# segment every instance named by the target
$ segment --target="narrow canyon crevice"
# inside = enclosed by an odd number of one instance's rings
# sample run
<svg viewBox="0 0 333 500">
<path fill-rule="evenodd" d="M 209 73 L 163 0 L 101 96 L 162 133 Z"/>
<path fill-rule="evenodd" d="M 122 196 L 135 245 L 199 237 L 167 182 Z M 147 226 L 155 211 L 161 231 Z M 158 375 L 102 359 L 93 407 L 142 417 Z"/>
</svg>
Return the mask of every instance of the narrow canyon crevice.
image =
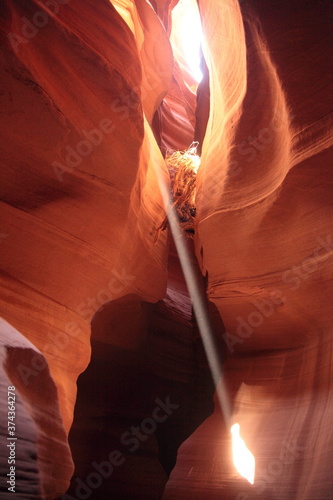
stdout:
<svg viewBox="0 0 333 500">
<path fill-rule="evenodd" d="M 191 305 L 174 244 L 171 242 L 168 264 L 168 284 L 165 298 L 155 304 L 143 303 L 139 296 L 129 295 L 103 306 L 92 320 L 92 356 L 88 368 L 78 379 L 78 393 L 74 418 L 69 440 L 76 468 L 68 494 L 74 497 L 81 479 L 85 481 L 89 474 L 96 472 L 96 465 L 107 461 L 111 451 L 118 450 L 123 460 L 95 491 L 91 487 L 92 498 L 103 499 L 111 495 L 126 499 L 161 498 L 168 477 L 176 462 L 178 448 L 214 409 L 214 386 L 199 332 L 195 323 Z M 222 338 L 223 325 L 215 308 L 211 304 L 217 338 Z M 156 402 L 161 400 L 160 409 L 157 414 L 162 421 L 153 421 L 154 410 L 158 406 Z M 170 415 L 162 408 L 171 402 Z M 89 457 L 95 457 L 95 467 L 90 463 Z M 130 474 L 131 479 L 126 487 L 126 481 Z M 189 248 L 193 247 L 193 242 L 189 241 Z"/>
</svg>

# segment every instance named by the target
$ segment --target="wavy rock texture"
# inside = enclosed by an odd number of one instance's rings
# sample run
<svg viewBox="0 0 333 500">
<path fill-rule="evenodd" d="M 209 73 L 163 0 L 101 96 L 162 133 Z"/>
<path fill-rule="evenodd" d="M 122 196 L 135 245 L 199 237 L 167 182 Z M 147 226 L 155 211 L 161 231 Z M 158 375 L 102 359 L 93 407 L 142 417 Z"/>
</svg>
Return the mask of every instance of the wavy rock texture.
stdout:
<svg viewBox="0 0 333 500">
<path fill-rule="evenodd" d="M 202 164 L 198 176 L 197 254 L 202 256 L 202 269 L 208 276 L 208 295 L 218 308 L 227 330 L 225 337 L 231 356 L 225 367 L 225 376 L 234 399 L 234 419 L 241 424 L 242 434 L 256 458 L 256 481 L 253 487 L 236 488 L 230 469 L 223 473 L 224 458 L 217 452 L 205 460 L 204 471 L 210 468 L 216 457 L 215 484 L 205 489 L 200 485 L 187 488 L 199 499 L 210 490 L 210 498 L 218 498 L 218 488 L 222 489 L 226 498 L 314 499 L 329 498 L 333 489 L 329 469 L 333 445 L 329 428 L 332 417 L 331 332 L 332 316 L 329 298 L 332 287 L 332 172 L 328 148 L 333 140 L 329 118 L 331 85 L 328 77 L 329 29 L 325 18 L 328 5 L 313 6 L 306 2 L 272 4 L 259 2 L 244 5 L 241 13 L 245 22 L 243 31 L 238 5 L 228 1 L 214 10 L 208 2 L 200 1 L 206 42 L 205 53 L 211 79 L 211 111 L 203 147 Z M 193 436 L 193 452 L 201 445 L 205 449 L 202 431 Z M 221 447 L 228 439 L 221 429 Z M 176 467 L 172 483 L 179 480 Z M 184 461 L 190 450 L 184 447 Z M 218 50 L 222 42 L 226 50 Z"/>
<path fill-rule="evenodd" d="M 98 10 L 93 2 L 86 2 L 83 10 L 77 1 L 59 6 L 58 16 L 53 16 L 42 2 L 7 2 L 1 19 L 6 33 L 30 34 L 17 46 L 19 39 L 3 36 L 2 60 L 4 68 L 2 106 L 3 114 L 2 153 L 3 175 L 2 189 L 3 235 L 1 258 L 5 272 L 1 290 L 1 312 L 4 318 L 44 354 L 57 389 L 62 418 L 67 433 L 71 425 L 76 394 L 76 378 L 86 367 L 90 358 L 90 321 L 94 314 L 104 303 L 130 293 L 138 293 L 143 300 L 154 301 L 163 298 L 166 285 L 166 236 L 162 234 L 156 246 L 154 242 L 156 228 L 165 216 L 152 161 L 165 168 L 156 143 L 145 129 L 140 97 L 141 69 L 136 44 L 131 33 L 112 5 L 101 1 Z M 33 20 L 36 13 L 49 21 L 38 30 L 29 32 L 24 19 Z M 34 368 L 27 384 L 42 379 L 42 374 Z M 49 491 L 49 478 L 42 477 L 41 481 Z M 69 482 L 71 473 L 66 473 L 63 480 Z"/>
<path fill-rule="evenodd" d="M 332 498 L 332 314 L 330 305 L 332 293 L 332 130 L 329 105 L 331 92 L 329 2 L 287 1 L 274 2 L 198 1 L 204 34 L 205 77 L 197 92 L 172 27 L 172 11 L 178 0 L 83 0 L 5 0 L 1 12 L 1 60 L 3 68 L 1 103 L 2 219 L 0 233 L 2 275 L 1 288 L 2 402 L 6 400 L 7 385 L 15 385 L 17 396 L 17 498 L 172 499 L 238 499 L 318 500 Z M 169 149 L 186 149 L 195 138 L 202 141 L 202 160 L 197 179 L 197 208 L 195 240 L 189 243 L 191 258 L 198 262 L 204 278 L 217 344 L 225 359 L 224 376 L 233 410 L 233 420 L 241 424 L 241 433 L 256 458 L 256 477 L 253 487 L 239 476 L 231 462 L 229 423 L 224 421 L 217 403 L 213 404 L 213 385 L 174 244 L 167 231 L 156 232 L 166 216 L 158 181 L 169 182 L 162 155 Z M 1 448 L 2 480 L 7 467 L 6 452 Z M 10 495 L 2 482 L 2 494 Z M 1 429 L 5 442 L 7 427 Z"/>
<path fill-rule="evenodd" d="M 1 389 L 3 402 L 7 402 L 8 388 L 16 387 L 10 390 L 10 394 L 15 400 L 15 420 L 11 419 L 9 423 L 14 423 L 15 430 L 13 438 L 6 439 L 6 446 L 1 447 L 1 471 L 2 491 L 5 491 L 4 497 L 30 498 L 29 494 L 34 498 L 48 498 L 62 492 L 66 485 L 68 475 L 73 472 L 73 464 L 66 440 L 66 435 L 59 407 L 58 395 L 56 386 L 49 371 L 46 360 L 38 349 L 9 324 L 2 319 L 1 323 L 2 377 Z M 16 478 L 15 493 L 7 490 L 8 471 L 7 462 L 10 455 L 8 445 L 14 443 L 17 463 L 15 474 Z M 2 405 L 2 436 L 7 435 L 7 405 Z M 28 380 L 29 370 L 40 370 L 41 376 Z M 44 479 L 41 485 L 39 479 L 40 475 Z M 31 486 L 27 487 L 27 477 Z"/>
</svg>

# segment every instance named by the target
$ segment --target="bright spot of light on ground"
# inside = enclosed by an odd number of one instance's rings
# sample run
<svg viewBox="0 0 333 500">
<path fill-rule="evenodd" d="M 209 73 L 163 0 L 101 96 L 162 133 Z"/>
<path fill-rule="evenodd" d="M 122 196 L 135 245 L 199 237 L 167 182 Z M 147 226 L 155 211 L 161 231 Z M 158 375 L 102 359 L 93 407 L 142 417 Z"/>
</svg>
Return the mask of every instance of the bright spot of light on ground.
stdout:
<svg viewBox="0 0 333 500">
<path fill-rule="evenodd" d="M 246 479 L 252 484 L 254 484 L 255 468 L 255 459 L 253 455 L 247 447 L 244 441 L 240 436 L 240 427 L 238 422 L 231 427 L 232 441 L 232 448 L 233 462 L 236 468 L 240 475 Z"/>
</svg>

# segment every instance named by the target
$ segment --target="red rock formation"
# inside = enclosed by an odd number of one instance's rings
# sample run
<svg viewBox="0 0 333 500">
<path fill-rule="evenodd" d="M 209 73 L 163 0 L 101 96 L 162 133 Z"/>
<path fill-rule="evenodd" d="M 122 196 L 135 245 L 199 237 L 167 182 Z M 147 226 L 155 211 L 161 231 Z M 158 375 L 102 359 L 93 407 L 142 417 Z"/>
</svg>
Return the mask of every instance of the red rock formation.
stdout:
<svg viewBox="0 0 333 500">
<path fill-rule="evenodd" d="M 333 490 L 329 467 L 333 446 L 329 429 L 332 418 L 331 361 L 331 310 L 328 299 L 332 282 L 331 200 L 333 179 L 328 148 L 332 139 L 329 117 L 330 85 L 327 76 L 329 56 L 329 29 L 326 18 L 328 11 L 325 3 L 315 8 L 307 2 L 273 4 L 253 2 L 251 13 L 244 3 L 243 14 L 245 30 L 243 35 L 238 7 L 228 2 L 214 12 L 209 2 L 200 1 L 207 46 L 205 54 L 211 78 L 211 109 L 198 178 L 197 256 L 203 255 L 202 268 L 208 275 L 208 295 L 218 308 L 227 330 L 224 336 L 232 355 L 224 368 L 231 394 L 236 394 L 234 416 L 239 422 L 247 443 L 256 457 L 257 468 L 255 486 L 237 485 L 229 467 L 224 468 L 222 447 L 229 440 L 221 428 L 220 450 L 210 454 L 203 437 L 218 425 L 216 416 L 191 438 L 181 454 L 164 498 L 185 498 L 176 491 L 184 487 L 183 478 L 191 474 L 186 483 L 187 494 L 199 498 L 217 498 L 222 491 L 225 498 L 329 499 Z M 215 466 L 210 486 L 203 487 L 193 476 L 210 472 Z M 189 456 L 200 451 L 206 457 L 197 468 Z M 218 50 L 223 41 L 226 50 Z M 260 18 L 261 30 L 254 16 Z M 220 37 L 216 33 L 216 26 L 220 27 Z"/>
<path fill-rule="evenodd" d="M 1 11 L 2 117 L 1 149 L 2 179 L 1 265 L 4 270 L 1 288 L 2 402 L 6 401 L 8 385 L 17 389 L 17 429 L 16 498 L 58 498 L 70 487 L 65 498 L 182 499 L 197 498 L 315 500 L 331 498 L 332 349 L 330 300 L 332 293 L 332 195 L 330 102 L 330 55 L 329 2 L 287 1 L 274 2 L 198 1 L 205 38 L 203 49 L 209 77 L 200 85 L 197 99 L 184 61 L 175 48 L 177 37 L 171 37 L 171 11 L 178 1 L 5 0 Z M 175 249 L 165 230 L 155 235 L 165 216 L 158 176 L 169 182 L 163 156 L 166 150 L 187 148 L 195 137 L 204 137 L 201 166 L 198 175 L 196 231 L 190 257 L 199 263 L 206 284 L 218 347 L 227 358 L 224 373 L 235 420 L 240 423 L 242 435 L 256 458 L 256 477 L 253 487 L 242 480 L 231 463 L 229 422 L 224 422 L 217 403 L 213 412 L 213 385 Z M 9 466 L 1 448 L 1 481 Z M 5 498 L 11 495 L 4 481 L 1 486 Z M 6 424 L 1 437 L 8 438 Z"/>
</svg>

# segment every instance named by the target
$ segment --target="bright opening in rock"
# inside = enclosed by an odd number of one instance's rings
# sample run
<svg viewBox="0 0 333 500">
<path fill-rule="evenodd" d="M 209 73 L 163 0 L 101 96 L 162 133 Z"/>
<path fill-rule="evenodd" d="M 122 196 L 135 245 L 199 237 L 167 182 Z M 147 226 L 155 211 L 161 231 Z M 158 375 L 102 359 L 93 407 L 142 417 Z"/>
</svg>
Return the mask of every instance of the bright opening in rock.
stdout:
<svg viewBox="0 0 333 500">
<path fill-rule="evenodd" d="M 201 48 L 203 37 L 202 27 L 197 2 L 192 0 L 180 0 L 172 12 L 172 20 L 173 30 L 175 34 L 177 46 L 182 55 L 182 57 L 190 71 L 190 73 L 194 80 L 198 83 L 200 82 L 203 76 L 201 69 Z"/>
<path fill-rule="evenodd" d="M 246 479 L 252 484 L 254 484 L 255 468 L 255 459 L 253 455 L 247 447 L 244 441 L 240 435 L 240 425 L 237 423 L 231 427 L 232 441 L 232 448 L 233 462 L 236 468 L 240 475 Z"/>
</svg>

